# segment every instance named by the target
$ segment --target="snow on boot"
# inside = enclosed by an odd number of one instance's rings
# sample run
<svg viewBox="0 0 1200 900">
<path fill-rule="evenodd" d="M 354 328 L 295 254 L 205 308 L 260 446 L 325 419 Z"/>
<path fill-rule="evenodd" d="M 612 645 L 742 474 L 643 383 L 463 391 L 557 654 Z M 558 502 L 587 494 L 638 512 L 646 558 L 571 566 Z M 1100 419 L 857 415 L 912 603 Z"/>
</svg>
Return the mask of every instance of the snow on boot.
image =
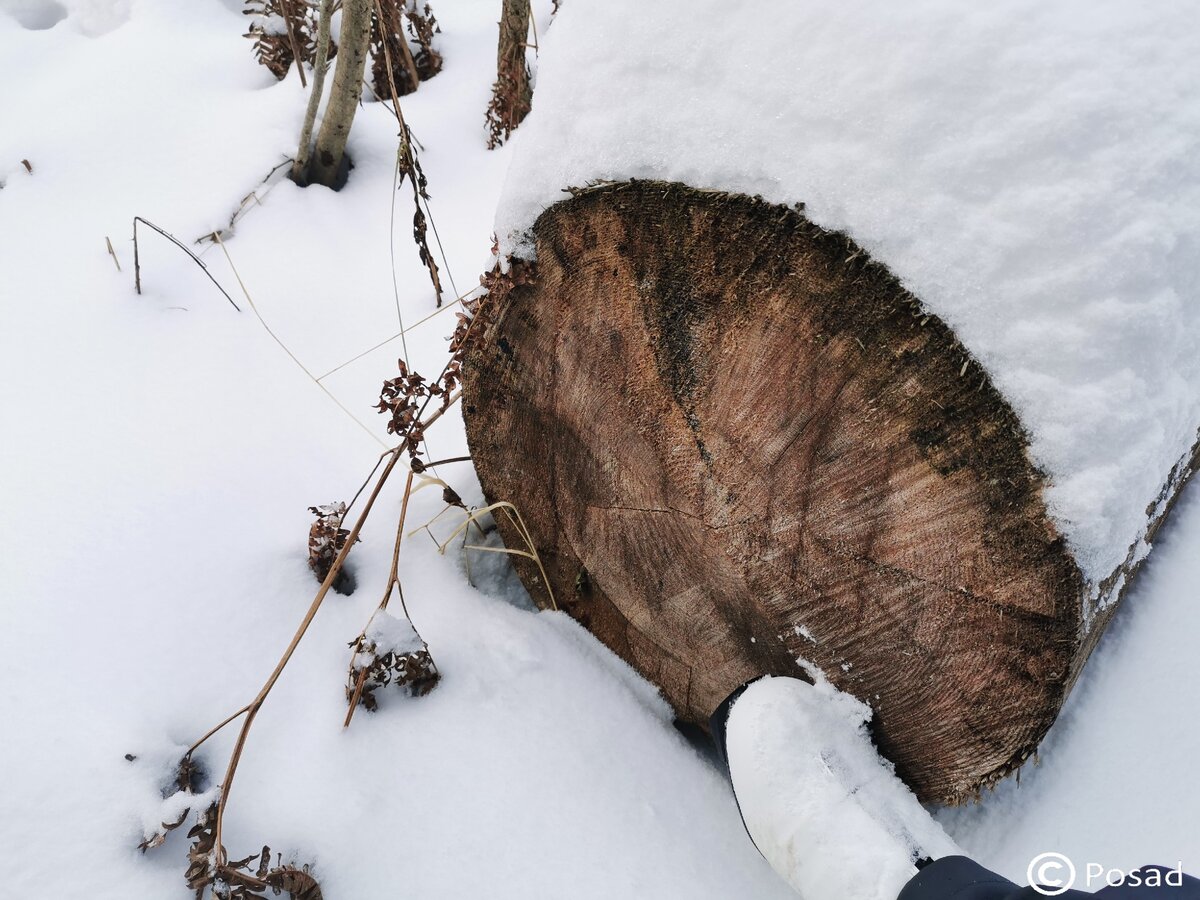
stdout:
<svg viewBox="0 0 1200 900">
<path fill-rule="evenodd" d="M 874 748 L 866 726 L 872 714 L 868 706 L 818 677 L 816 685 L 785 677 L 765 677 L 741 689 L 714 716 L 714 735 L 729 766 L 734 792 L 748 833 L 764 857 L 781 876 L 807 900 L 893 900 L 917 870 L 916 861 L 962 853 Z"/>
</svg>

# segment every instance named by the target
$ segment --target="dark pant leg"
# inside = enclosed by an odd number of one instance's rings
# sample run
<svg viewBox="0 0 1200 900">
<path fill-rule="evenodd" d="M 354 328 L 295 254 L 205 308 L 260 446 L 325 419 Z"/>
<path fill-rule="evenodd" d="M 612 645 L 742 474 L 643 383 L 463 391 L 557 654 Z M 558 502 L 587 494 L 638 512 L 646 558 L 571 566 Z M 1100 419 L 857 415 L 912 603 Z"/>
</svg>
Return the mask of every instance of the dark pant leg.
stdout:
<svg viewBox="0 0 1200 900">
<path fill-rule="evenodd" d="M 898 900 L 1047 900 L 1046 896 L 1031 887 L 1021 887 L 963 856 L 952 856 L 940 859 L 924 867 L 901 890 Z M 1162 884 L 1155 886 L 1125 884 L 1103 888 L 1094 894 L 1077 890 L 1068 890 L 1055 896 L 1057 900 L 1095 900 L 1098 896 L 1108 900 L 1200 900 L 1200 880 L 1184 875 L 1180 886 L 1169 885 L 1161 878 Z M 1137 870 L 1144 882 L 1151 869 L 1158 869 L 1162 877 L 1170 870 L 1155 866 L 1148 866 Z"/>
</svg>

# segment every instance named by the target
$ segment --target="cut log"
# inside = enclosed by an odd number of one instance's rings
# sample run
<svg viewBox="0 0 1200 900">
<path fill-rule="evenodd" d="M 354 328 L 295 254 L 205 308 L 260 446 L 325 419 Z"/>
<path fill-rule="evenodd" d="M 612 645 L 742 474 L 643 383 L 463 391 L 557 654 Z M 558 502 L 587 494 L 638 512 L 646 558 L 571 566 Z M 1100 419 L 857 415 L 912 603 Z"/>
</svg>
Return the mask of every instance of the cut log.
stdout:
<svg viewBox="0 0 1200 900">
<path fill-rule="evenodd" d="M 1182 162 L 1179 147 L 1198 147 L 1200 128 L 1160 89 L 1197 58 L 1181 25 L 1109 3 L 1103 18 L 1011 0 L 991 16 L 950 16 L 940 3 L 870 4 L 870 28 L 860 12 L 799 4 L 745 17 L 736 30 L 680 26 L 685 19 L 711 24 L 721 7 L 707 0 L 685 17 L 681 2 L 645 7 L 617 57 L 605 37 L 628 22 L 636 3 L 620 0 L 562 12 L 540 60 L 538 113 L 525 124 L 497 221 L 502 261 L 521 277 L 494 277 L 466 358 L 463 415 L 484 494 L 519 506 L 560 604 L 661 689 L 682 718 L 702 723 L 730 690 L 761 673 L 795 675 L 805 662 L 873 707 L 876 741 L 923 801 L 959 802 L 1018 767 L 1035 750 L 1127 589 L 1174 497 L 1196 466 L 1200 404 L 1200 318 L 1191 295 L 1200 279 L 1192 254 L 1200 167 Z M 1090 146 L 1097 123 L 1138 123 L 1152 113 L 1163 130 L 1151 141 L 1131 124 L 1125 142 Z M 966 142 L 957 110 L 991 110 L 988 141 Z M 1115 191 L 1123 191 L 1123 228 L 1097 229 Z M 806 65 L 778 67 L 802 34 Z M 547 596 L 534 566 L 520 571 L 539 603 Z M 1131 57 L 1131 34 L 1163 54 Z M 1046 193 L 1048 173 L 1059 173 L 1065 194 Z M 1076 65 L 1089 90 L 1065 89 Z M 1032 52 L 1045 66 L 1012 66 Z M 593 183 L 558 202 L 554 191 Z"/>
</svg>

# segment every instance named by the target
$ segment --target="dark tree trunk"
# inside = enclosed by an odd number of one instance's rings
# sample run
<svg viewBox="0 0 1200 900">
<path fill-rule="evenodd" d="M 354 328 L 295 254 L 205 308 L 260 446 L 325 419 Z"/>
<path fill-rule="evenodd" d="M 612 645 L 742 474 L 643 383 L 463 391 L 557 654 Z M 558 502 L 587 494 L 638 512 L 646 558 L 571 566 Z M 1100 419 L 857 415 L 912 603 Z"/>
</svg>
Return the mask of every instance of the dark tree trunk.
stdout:
<svg viewBox="0 0 1200 900">
<path fill-rule="evenodd" d="M 531 19 L 531 0 L 503 0 L 502 14 L 500 22 L 497 61 L 497 77 L 487 115 L 490 133 L 489 149 L 503 144 L 530 111 L 532 99 L 532 89 L 529 70 L 526 61 L 526 45 Z"/>
</svg>

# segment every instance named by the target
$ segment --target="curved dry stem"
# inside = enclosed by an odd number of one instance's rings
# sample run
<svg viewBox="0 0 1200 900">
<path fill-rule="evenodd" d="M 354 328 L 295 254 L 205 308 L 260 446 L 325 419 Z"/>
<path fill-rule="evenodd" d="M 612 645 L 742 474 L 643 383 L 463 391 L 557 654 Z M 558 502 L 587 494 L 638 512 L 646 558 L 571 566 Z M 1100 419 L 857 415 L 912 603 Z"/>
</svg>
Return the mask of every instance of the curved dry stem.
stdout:
<svg viewBox="0 0 1200 900">
<path fill-rule="evenodd" d="M 258 694 L 245 709 L 246 717 L 240 730 L 221 785 L 221 796 L 218 804 L 214 835 L 214 846 L 218 864 L 225 865 L 227 858 L 222 839 L 224 815 L 233 780 L 251 728 L 258 713 L 304 635 L 345 563 L 346 558 L 390 475 L 412 442 L 411 434 L 384 456 L 391 456 L 380 474 L 362 510 L 286 650 Z M 462 396 L 460 391 L 452 395 L 445 404 L 420 422 L 419 431 L 424 431 L 440 418 Z"/>
<path fill-rule="evenodd" d="M 248 712 L 250 708 L 250 703 L 230 715 L 203 735 L 200 739 L 193 743 L 184 754 L 184 758 L 188 758 L 204 743 L 210 738 L 240 716 Z"/>
<path fill-rule="evenodd" d="M 398 448 L 392 448 L 381 453 L 371 471 L 351 499 L 346 508 L 347 514 L 353 507 L 374 476 L 385 459 L 391 454 L 397 452 Z"/>
<path fill-rule="evenodd" d="M 233 781 L 251 727 L 258 713 L 307 630 L 343 566 L 346 558 L 383 487 L 402 455 L 401 450 L 408 445 L 407 440 L 392 452 L 391 458 L 378 479 L 347 539 L 330 569 L 292 639 L 276 666 L 256 697 L 249 705 L 246 717 L 238 736 L 222 784 L 222 795 L 218 807 L 215 828 L 215 848 L 219 865 L 227 862 L 222 836 L 224 815 Z"/>
<path fill-rule="evenodd" d="M 135 287 L 136 293 L 141 294 L 140 261 L 138 230 L 137 226 L 140 222 L 165 238 L 187 254 L 204 272 L 209 279 L 223 294 L 234 309 L 240 312 L 240 308 L 229 294 L 210 272 L 204 262 L 184 244 L 172 235 L 153 223 L 139 216 L 134 216 L 133 221 L 133 231 L 135 278 Z"/>
<path fill-rule="evenodd" d="M 401 546 L 404 533 L 404 526 L 415 473 L 410 469 L 407 479 L 398 523 L 388 584 L 378 609 L 386 609 L 394 586 L 398 590 L 402 608 L 406 617 L 411 619 L 404 598 L 398 573 L 398 565 Z"/>
</svg>

